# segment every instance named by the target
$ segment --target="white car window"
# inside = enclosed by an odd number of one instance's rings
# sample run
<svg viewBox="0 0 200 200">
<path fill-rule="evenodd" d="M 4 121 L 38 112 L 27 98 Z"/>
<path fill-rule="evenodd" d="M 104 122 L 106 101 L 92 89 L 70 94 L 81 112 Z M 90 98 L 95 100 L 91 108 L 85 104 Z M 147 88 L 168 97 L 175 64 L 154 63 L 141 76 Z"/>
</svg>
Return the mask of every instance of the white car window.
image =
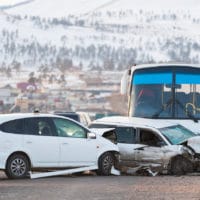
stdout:
<svg viewBox="0 0 200 200">
<path fill-rule="evenodd" d="M 4 132 L 11 133 L 19 134 L 23 134 L 22 130 L 23 126 L 23 119 L 18 119 L 16 120 L 12 120 L 8 122 L 3 123 L 0 127 L 0 130 Z"/>
<path fill-rule="evenodd" d="M 39 117 L 37 118 L 28 118 L 24 119 L 24 130 L 25 134 L 34 135 L 49 136 L 53 136 L 55 135 L 54 132 L 51 127 L 52 127 L 50 122 L 51 121 L 47 119 L 49 118 L 43 117 Z"/>
<path fill-rule="evenodd" d="M 69 120 L 57 118 L 54 118 L 53 121 L 57 130 L 58 136 L 65 137 L 82 138 L 86 138 L 87 136 L 87 132 L 84 128 L 73 122 Z"/>
</svg>

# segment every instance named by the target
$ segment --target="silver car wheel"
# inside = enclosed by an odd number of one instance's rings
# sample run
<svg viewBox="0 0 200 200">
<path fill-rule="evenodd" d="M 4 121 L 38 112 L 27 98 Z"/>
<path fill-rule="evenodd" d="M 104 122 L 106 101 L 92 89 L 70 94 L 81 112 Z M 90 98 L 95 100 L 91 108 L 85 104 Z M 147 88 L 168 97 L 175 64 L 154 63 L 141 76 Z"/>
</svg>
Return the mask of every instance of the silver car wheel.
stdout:
<svg viewBox="0 0 200 200">
<path fill-rule="evenodd" d="M 11 163 L 11 167 L 10 165 L 11 172 L 16 176 L 20 176 L 23 175 L 26 171 L 26 164 L 24 160 L 20 158 L 18 158 L 14 159 Z"/>
</svg>

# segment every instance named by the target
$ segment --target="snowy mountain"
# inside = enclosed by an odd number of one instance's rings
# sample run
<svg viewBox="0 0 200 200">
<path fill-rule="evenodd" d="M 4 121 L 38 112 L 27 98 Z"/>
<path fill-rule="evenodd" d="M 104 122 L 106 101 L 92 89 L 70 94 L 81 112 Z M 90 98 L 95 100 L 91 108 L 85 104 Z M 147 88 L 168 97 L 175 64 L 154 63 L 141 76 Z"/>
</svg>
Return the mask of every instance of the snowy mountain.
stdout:
<svg viewBox="0 0 200 200">
<path fill-rule="evenodd" d="M 3 67 L 7 65 L 12 67 L 17 65 L 28 67 L 36 67 L 42 70 L 50 70 L 56 67 L 62 70 L 75 67 L 84 70 L 98 69 L 99 70 L 122 70 L 135 63 L 160 62 L 174 61 L 179 62 L 199 63 L 200 59 L 199 55 L 200 43 L 200 15 L 198 11 L 200 7 L 200 2 L 197 0 L 170 0 L 166 1 L 156 0 L 75 0 L 59 0 L 55 1 L 39 0 L 33 0 L 26 2 L 12 1 L 12 8 L 4 9 L 0 14 L 0 50 L 1 54 L 0 63 Z"/>
<path fill-rule="evenodd" d="M 58 1 L 50 0 L 33 0 L 27 5 L 21 6 L 11 10 L 9 13 L 14 14 L 29 15 L 45 17 L 65 17 L 66 15 L 73 14 L 79 15 L 82 14 L 86 14 L 98 11 L 103 11 L 108 10 L 106 11 L 127 10 L 136 10 L 140 9 L 147 10 L 177 10 L 177 9 L 198 11 L 200 7 L 200 2 L 197 0 L 167 0 L 169 1 L 163 0 L 99 0 L 72 0 L 74 1 L 68 0 L 56 0 Z M 12 0 L 12 5 L 14 2 L 19 3 L 19 0 Z"/>
<path fill-rule="evenodd" d="M 4 10 L 9 9 L 16 7 L 21 6 L 25 4 L 27 4 L 35 0 L 24 0 L 26 1 L 17 0 L 11 1 L 13 0 L 1 0 L 0 5 L 0 10 Z"/>
</svg>

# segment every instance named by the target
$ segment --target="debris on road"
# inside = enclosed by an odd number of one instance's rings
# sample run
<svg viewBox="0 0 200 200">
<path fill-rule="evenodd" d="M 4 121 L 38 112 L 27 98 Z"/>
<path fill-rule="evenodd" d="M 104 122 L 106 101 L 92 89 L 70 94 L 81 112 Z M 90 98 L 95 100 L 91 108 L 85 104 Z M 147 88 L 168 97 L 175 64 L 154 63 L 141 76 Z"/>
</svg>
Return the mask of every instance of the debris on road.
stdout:
<svg viewBox="0 0 200 200">
<path fill-rule="evenodd" d="M 140 165 L 142 166 L 132 167 L 123 167 L 122 170 L 123 173 L 131 175 L 135 175 L 150 176 L 155 176 L 159 175 L 159 171 L 152 170 L 151 167 L 147 166 L 144 166 Z"/>
<path fill-rule="evenodd" d="M 62 175 L 67 175 L 75 173 L 82 172 L 90 170 L 96 170 L 98 169 L 97 165 L 93 165 L 95 166 L 84 167 L 72 169 L 61 170 L 48 172 L 36 173 L 32 174 L 34 173 L 30 172 L 30 178 L 33 179 L 47 177 Z"/>
<path fill-rule="evenodd" d="M 48 172 L 36 173 L 34 173 L 30 172 L 30 178 L 33 179 L 40 178 L 49 177 L 53 176 L 66 175 L 82 172 L 94 170 L 97 170 L 98 168 L 98 166 L 96 165 L 92 166 L 84 167 L 72 169 L 61 170 Z M 114 165 L 111 169 L 111 174 L 120 176 L 120 171 L 114 168 Z"/>
<path fill-rule="evenodd" d="M 112 166 L 111 170 L 111 174 L 119 176 L 120 175 L 121 175 L 120 171 L 114 168 L 114 166 Z"/>
</svg>

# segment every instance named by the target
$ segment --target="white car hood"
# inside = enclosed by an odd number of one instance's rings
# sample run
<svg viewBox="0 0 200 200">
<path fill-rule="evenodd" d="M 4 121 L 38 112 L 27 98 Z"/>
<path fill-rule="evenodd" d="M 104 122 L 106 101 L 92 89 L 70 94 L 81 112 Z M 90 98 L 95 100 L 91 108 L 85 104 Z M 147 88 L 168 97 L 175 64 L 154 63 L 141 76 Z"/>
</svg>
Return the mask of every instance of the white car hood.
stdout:
<svg viewBox="0 0 200 200">
<path fill-rule="evenodd" d="M 191 138 L 190 138 L 186 141 L 188 141 L 187 145 L 191 147 L 196 153 L 200 153 L 200 136 L 196 136 Z"/>
</svg>

